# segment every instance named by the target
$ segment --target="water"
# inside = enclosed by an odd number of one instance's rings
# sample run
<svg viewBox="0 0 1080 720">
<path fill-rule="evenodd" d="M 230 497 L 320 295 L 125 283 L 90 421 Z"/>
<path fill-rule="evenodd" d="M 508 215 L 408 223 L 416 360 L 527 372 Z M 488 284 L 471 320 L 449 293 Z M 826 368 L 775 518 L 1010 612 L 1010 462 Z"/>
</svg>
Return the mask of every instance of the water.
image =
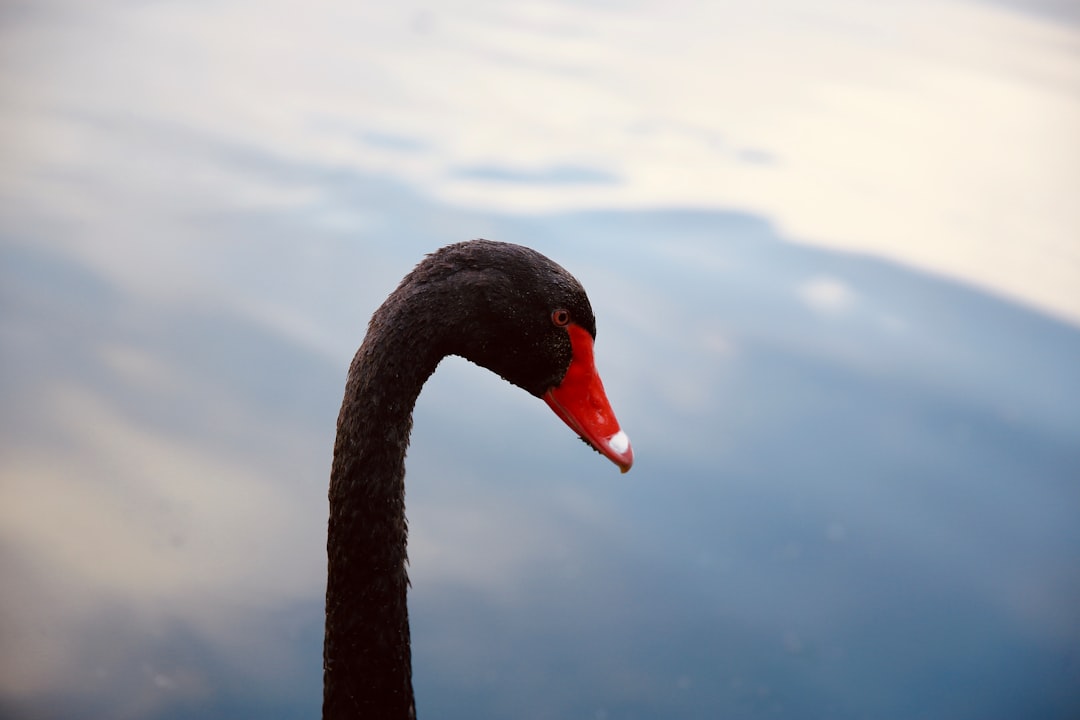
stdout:
<svg viewBox="0 0 1080 720">
<path fill-rule="evenodd" d="M 312 718 L 320 705 L 326 485 L 344 374 L 372 310 L 425 252 L 478 235 L 531 245 L 571 270 L 587 287 L 598 319 L 597 362 L 616 413 L 634 443 L 636 464 L 627 475 L 577 440 L 541 402 L 461 359 L 446 359 L 421 393 L 407 466 L 415 683 L 421 717 L 536 718 L 1074 717 L 1080 702 L 1080 376 L 1080 331 L 1063 305 L 937 272 L 874 250 L 832 250 L 748 203 L 634 202 L 630 182 L 607 151 L 529 174 L 475 154 L 457 162 L 459 180 L 492 182 L 500 199 L 548 193 L 541 207 L 479 205 L 424 179 L 444 137 L 433 120 L 372 136 L 369 116 L 352 107 L 322 111 L 340 125 L 295 129 L 302 97 L 272 114 L 277 88 L 245 85 L 230 105 L 227 79 L 245 68 L 242 58 L 223 66 L 204 106 L 189 104 L 204 57 L 191 37 L 203 33 L 208 55 L 222 51 L 210 27 L 233 28 L 250 14 L 242 7 L 184 10 L 165 5 L 87 14 L 63 5 L 10 10 L 14 58 L 38 60 L 4 95 L 16 128 L 0 206 L 0 525 L 4 592 L 0 596 L 0 716 L 19 718 Z M 240 55 L 314 33 L 286 9 L 254 23 L 263 30 Z M 343 127 L 360 139 L 338 156 L 317 142 Z M 436 92 L 371 74 L 355 87 Z M 605 203 L 589 193 L 609 185 L 628 196 Z M 410 166 L 379 167 L 376 145 Z M 361 48 L 339 59 L 341 68 L 365 67 Z M 100 86 L 77 82 L 106 70 L 118 75 Z M 64 54 L 62 38 L 98 52 Z M 750 174 L 775 167 L 756 155 Z M 321 53 L 296 55 L 299 68 Z"/>
</svg>

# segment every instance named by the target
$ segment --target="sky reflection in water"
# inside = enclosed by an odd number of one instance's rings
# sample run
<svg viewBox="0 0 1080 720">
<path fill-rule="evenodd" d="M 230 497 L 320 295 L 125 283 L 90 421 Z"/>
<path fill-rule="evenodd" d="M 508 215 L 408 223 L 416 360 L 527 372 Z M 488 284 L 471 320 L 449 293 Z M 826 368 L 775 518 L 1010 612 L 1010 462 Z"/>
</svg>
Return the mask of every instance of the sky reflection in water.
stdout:
<svg viewBox="0 0 1080 720">
<path fill-rule="evenodd" d="M 20 718 L 312 717 L 320 703 L 326 483 L 345 370 L 372 310 L 426 251 L 475 235 L 529 244 L 564 265 L 586 285 L 598 319 L 597 361 L 614 408 L 634 443 L 637 464 L 626 476 L 577 441 L 542 403 L 458 358 L 446 359 L 421 395 L 407 468 L 417 709 L 423 717 L 758 718 L 859 717 L 1072 717 L 1080 706 L 1080 405 L 1080 329 L 960 282 L 875 257 L 801 245 L 760 213 L 715 209 L 491 211 L 439 199 L 392 173 L 290 158 L 261 141 L 245 143 L 156 117 L 146 101 L 143 114 L 40 112 L 100 138 L 105 167 L 80 156 L 5 178 L 0 243 L 0 348 L 3 354 L 0 472 L 0 716 Z M 527 172 L 476 158 L 449 175 L 501 185 L 619 185 L 619 173 L 570 161 Z M 407 154 L 429 152 L 423 139 L 367 132 L 362 139 Z"/>
</svg>

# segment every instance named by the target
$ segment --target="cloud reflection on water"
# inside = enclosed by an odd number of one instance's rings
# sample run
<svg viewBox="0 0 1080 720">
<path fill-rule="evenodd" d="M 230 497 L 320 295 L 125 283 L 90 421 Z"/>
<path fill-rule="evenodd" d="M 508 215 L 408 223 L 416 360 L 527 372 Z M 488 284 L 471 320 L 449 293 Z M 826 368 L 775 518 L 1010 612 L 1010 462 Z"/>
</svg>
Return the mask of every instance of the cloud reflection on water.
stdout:
<svg viewBox="0 0 1080 720">
<path fill-rule="evenodd" d="M 1068 359 L 1080 349 L 1080 332 L 969 291 L 877 261 L 788 246 L 753 218 L 722 213 L 599 213 L 529 219 L 485 217 L 498 236 L 532 241 L 583 276 L 598 306 L 598 359 L 621 417 L 644 452 L 632 475 L 619 477 L 552 421 L 546 408 L 467 363 L 447 361 L 422 394 L 409 466 L 418 692 L 421 703 L 450 715 L 499 716 L 524 699 L 556 715 L 603 711 L 687 718 L 708 709 L 757 716 L 810 708 L 853 716 L 866 711 L 917 711 L 912 691 L 933 709 L 974 702 L 972 716 L 1007 701 L 984 688 L 1018 655 L 1025 665 L 1006 671 L 1025 708 L 1038 697 L 1050 716 L 1070 704 L 1068 658 L 1076 645 L 1073 611 L 1078 581 L 1069 564 L 1080 542 L 1073 524 L 1076 409 L 1055 400 L 1076 390 Z M 131 717 L 168 717 L 173 707 L 212 715 L 261 707 L 268 696 L 300 716 L 317 703 L 325 476 L 342 375 L 322 352 L 256 317 L 177 304 L 134 305 L 59 259 L 25 249 L 9 253 L 9 307 L 30 309 L 41 297 L 19 277 L 26 266 L 69 289 L 36 314 L 8 316 L 4 351 L 22 369 L 16 397 L 47 434 L 30 434 L 39 449 L 5 451 L 6 534 L 22 549 L 12 570 L 29 595 L 9 597 L 7 615 L 20 618 L 15 646 L 44 661 L 9 677 L 9 695 L 54 708 L 57 680 L 74 701 L 129 698 Z M 841 316 L 807 308 L 799 290 L 837 277 L 858 290 Z M 647 243 L 655 228 L 680 223 L 685 253 Z M 335 262 L 308 245 L 275 257 L 286 266 L 295 255 Z M 876 307 L 904 313 L 905 332 L 881 321 Z M 43 646 L 33 628 L 44 623 L 57 633 Z M 583 253 L 567 238 L 577 237 L 591 238 Z M 704 269 L 684 258 L 714 257 Z M 997 382 L 1028 373 L 1022 386 Z M 336 244 L 332 233 L 308 242 Z M 12 341 L 37 334 L 39 345 Z"/>
<path fill-rule="evenodd" d="M 675 74 L 695 51 L 675 24 L 655 26 L 664 65 L 627 87 L 649 100 L 632 108 L 614 72 L 624 44 L 653 27 L 660 5 L 637 15 L 581 6 L 530 6 L 525 19 L 490 11 L 453 18 L 408 7 L 377 10 L 375 36 L 404 16 L 413 45 L 400 44 L 397 30 L 358 42 L 351 23 L 309 14 L 293 29 L 288 7 L 253 14 L 240 3 L 213 12 L 165 4 L 103 6 L 93 13 L 63 3 L 23 8 L 2 31 L 17 71 L 6 74 L 0 282 L 0 428 L 0 534 L 4 591 L 0 596 L 0 715 L 18 717 L 311 717 L 319 703 L 326 478 L 345 369 L 372 310 L 425 251 L 476 235 L 531 244 L 571 269 L 590 291 L 599 323 L 597 358 L 611 399 L 639 454 L 626 477 L 577 442 L 541 403 L 463 361 L 446 361 L 421 396 L 408 468 L 417 695 L 421 713 L 446 717 L 540 717 L 1071 716 L 1077 698 L 1080 421 L 1080 330 L 961 284 L 864 254 L 827 251 L 793 242 L 864 242 L 880 253 L 878 232 L 963 258 L 940 225 L 943 209 L 988 208 L 986 190 L 1034 176 L 1028 199 L 982 218 L 1029 218 L 1072 177 L 1063 165 L 1032 175 L 1044 146 L 1002 157 L 1003 172 L 936 159 L 948 176 L 925 194 L 906 183 L 924 172 L 888 174 L 916 131 L 951 107 L 921 85 L 851 89 L 863 36 L 835 25 L 835 16 L 767 19 L 748 10 L 719 49 L 765 62 L 758 76 Z M 965 34 L 951 57 L 936 30 L 924 39 L 943 68 L 970 63 L 981 70 L 941 77 L 967 99 L 1022 97 L 1071 117 L 1075 98 L 1050 92 L 1070 77 L 1068 28 L 1021 23 L 1017 45 L 982 42 L 1008 33 L 1011 17 L 954 6 L 986 22 L 982 41 Z M 1040 216 L 1022 235 L 1049 243 L 1026 252 L 1006 287 L 966 266 L 985 283 L 1068 315 L 1074 262 L 1051 241 L 1065 233 L 1073 203 Z M 814 165 L 851 118 L 795 91 L 824 77 L 779 67 L 759 30 L 770 27 L 836 72 L 835 105 L 889 121 L 858 128 L 854 148 Z M 432 74 L 441 62 L 467 76 L 539 94 L 491 94 L 500 111 L 449 100 Z M 932 2 L 898 17 L 897 42 L 870 56 L 910 80 L 937 66 L 905 54 Z M 703 79 L 722 83 L 739 114 L 692 92 Z M 597 12 L 610 20 L 611 45 L 574 31 Z M 912 221 L 901 211 L 938 192 L 943 200 Z M 802 205 L 810 165 L 830 174 Z M 597 77 L 532 60 L 547 57 L 597 69 Z M 760 120 L 808 117 L 818 134 Z M 1007 135 L 1027 147 L 1035 112 Z M 966 196 L 949 189 L 974 172 L 984 174 Z M 1024 271 L 1052 267 L 1044 288 Z M 501 117 L 530 108 L 510 133 Z M 973 131 L 956 153 L 985 147 Z M 493 52 L 517 61 L 487 72 Z M 928 115 L 890 114 L 908 101 Z M 965 115 L 940 127 L 949 140 Z M 843 195 L 852 176 L 870 183 Z M 1036 55 L 1034 39 L 1059 38 Z"/>
</svg>

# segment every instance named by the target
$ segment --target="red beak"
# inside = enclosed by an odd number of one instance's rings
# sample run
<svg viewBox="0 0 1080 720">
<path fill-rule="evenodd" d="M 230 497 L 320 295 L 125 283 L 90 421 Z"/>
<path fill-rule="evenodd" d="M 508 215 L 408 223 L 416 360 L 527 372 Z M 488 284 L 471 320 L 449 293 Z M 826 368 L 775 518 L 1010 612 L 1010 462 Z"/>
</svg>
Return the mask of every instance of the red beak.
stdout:
<svg viewBox="0 0 1080 720">
<path fill-rule="evenodd" d="M 543 398 L 556 414 L 588 443 L 620 467 L 622 472 L 627 472 L 633 464 L 633 453 L 628 437 L 621 429 L 608 401 L 600 378 L 595 367 L 593 353 L 593 339 L 587 330 L 571 322 L 567 327 L 573 351 L 571 363 L 561 383 L 546 392 Z"/>
</svg>

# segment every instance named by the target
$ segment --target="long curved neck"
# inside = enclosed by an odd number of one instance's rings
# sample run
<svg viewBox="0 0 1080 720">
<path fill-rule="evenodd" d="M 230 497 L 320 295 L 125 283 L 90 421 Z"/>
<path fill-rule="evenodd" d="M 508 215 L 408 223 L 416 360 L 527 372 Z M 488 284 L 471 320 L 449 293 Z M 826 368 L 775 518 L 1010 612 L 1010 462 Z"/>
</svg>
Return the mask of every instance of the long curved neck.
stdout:
<svg viewBox="0 0 1080 720">
<path fill-rule="evenodd" d="M 339 418 L 329 492 L 328 569 L 324 655 L 324 693 L 323 716 L 326 720 L 348 718 L 415 718 L 411 673 L 410 637 L 406 600 L 407 587 L 406 552 L 407 529 L 404 505 L 404 462 L 412 421 L 412 410 L 420 390 L 442 357 L 438 340 L 439 328 L 432 326 L 426 302 L 414 303 L 400 287 L 373 316 L 367 335 L 351 365 Z"/>
</svg>

